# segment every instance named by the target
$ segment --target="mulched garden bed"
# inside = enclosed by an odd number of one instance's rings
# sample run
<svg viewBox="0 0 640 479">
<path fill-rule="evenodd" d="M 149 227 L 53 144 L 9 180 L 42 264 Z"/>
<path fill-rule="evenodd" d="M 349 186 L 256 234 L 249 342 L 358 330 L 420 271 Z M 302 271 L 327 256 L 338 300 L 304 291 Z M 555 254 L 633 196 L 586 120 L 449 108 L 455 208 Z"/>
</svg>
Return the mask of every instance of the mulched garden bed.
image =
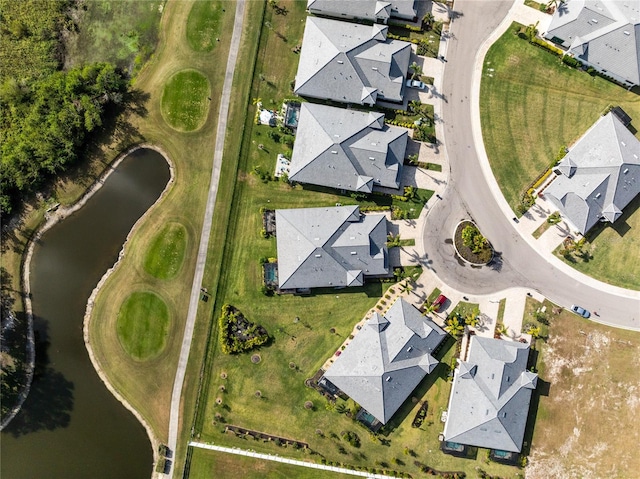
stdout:
<svg viewBox="0 0 640 479">
<path fill-rule="evenodd" d="M 255 440 L 273 441 L 278 445 L 290 445 L 296 448 L 307 448 L 309 447 L 308 443 L 273 435 L 236 426 L 228 425 L 225 428 L 225 432 L 231 432 L 240 437 L 249 437 Z"/>
<path fill-rule="evenodd" d="M 454 241 L 457 253 L 465 260 L 473 264 L 480 265 L 484 265 L 489 263 L 493 257 L 493 249 L 490 243 L 478 253 L 474 253 L 470 247 L 464 245 L 462 233 L 465 227 L 470 225 L 477 228 L 473 222 L 469 221 L 462 221 L 456 228 L 454 236 Z"/>
</svg>

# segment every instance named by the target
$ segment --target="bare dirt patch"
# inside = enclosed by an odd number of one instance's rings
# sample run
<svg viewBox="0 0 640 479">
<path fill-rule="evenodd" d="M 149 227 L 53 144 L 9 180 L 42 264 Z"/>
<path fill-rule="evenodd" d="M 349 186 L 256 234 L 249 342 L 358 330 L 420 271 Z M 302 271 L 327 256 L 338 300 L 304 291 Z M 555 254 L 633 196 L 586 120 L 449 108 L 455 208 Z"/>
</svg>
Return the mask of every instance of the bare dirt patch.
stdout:
<svg viewBox="0 0 640 479">
<path fill-rule="evenodd" d="M 640 459 L 635 452 L 640 436 L 639 429 L 633 426 L 640 411 L 640 377 L 637 372 L 640 343 L 640 336 L 636 333 L 618 330 L 591 323 L 565 311 L 551 326 L 549 342 L 542 347 L 540 377 L 550 383 L 549 395 L 541 397 L 532 446 L 532 451 L 526 471 L 526 478 L 613 478 L 634 477 L 640 469 Z"/>
</svg>

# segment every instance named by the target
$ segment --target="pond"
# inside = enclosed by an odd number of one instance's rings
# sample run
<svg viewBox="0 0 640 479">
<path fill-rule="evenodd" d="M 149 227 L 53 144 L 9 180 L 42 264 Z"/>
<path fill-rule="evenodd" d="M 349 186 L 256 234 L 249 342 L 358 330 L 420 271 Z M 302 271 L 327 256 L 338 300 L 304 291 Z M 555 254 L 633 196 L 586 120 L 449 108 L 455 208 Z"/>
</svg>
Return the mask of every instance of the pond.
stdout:
<svg viewBox="0 0 640 479">
<path fill-rule="evenodd" d="M 36 338 L 36 368 L 32 388 L 20 412 L 2 433 L 2 454 L 0 477 L 13 479 L 53 477 L 76 478 L 151 478 L 153 457 L 150 442 L 142 425 L 108 391 L 92 366 L 83 339 L 83 319 L 88 298 L 103 274 L 115 263 L 127 235 L 135 223 L 159 197 L 170 179 L 169 167 L 163 156 L 151 149 L 139 149 L 129 154 L 81 209 L 47 231 L 36 246 L 31 264 L 31 288 Z"/>
</svg>

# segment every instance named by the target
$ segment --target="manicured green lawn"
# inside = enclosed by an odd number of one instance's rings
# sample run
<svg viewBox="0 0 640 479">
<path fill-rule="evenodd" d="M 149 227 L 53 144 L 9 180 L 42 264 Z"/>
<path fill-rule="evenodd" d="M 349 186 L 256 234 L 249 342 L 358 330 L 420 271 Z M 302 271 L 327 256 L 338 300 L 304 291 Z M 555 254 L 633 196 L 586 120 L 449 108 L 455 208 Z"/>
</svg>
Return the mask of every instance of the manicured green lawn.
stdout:
<svg viewBox="0 0 640 479">
<path fill-rule="evenodd" d="M 608 283 L 625 288 L 640 290 L 640 196 L 637 196 L 624 210 L 622 215 L 614 224 L 606 223 L 597 224 L 587 235 L 587 242 L 584 250 L 589 253 L 589 259 L 585 260 L 574 253 L 572 261 L 559 254 L 560 247 L 553 253 L 576 269 L 588 275 Z"/>
<path fill-rule="evenodd" d="M 184 258 L 187 241 L 187 235 L 185 227 L 179 223 L 173 222 L 164 226 L 150 245 L 144 260 L 144 269 L 151 275 L 159 279 L 169 279 L 174 277 L 181 268 Z"/>
<path fill-rule="evenodd" d="M 593 124 L 608 105 L 620 105 L 636 122 L 640 122 L 640 97 L 599 77 L 595 77 L 563 65 L 557 57 L 517 37 L 512 26 L 489 50 L 484 62 L 480 101 L 482 129 L 486 150 L 495 176 L 509 205 L 515 209 L 521 195 L 532 181 L 549 166 L 561 147 L 571 145 Z"/>
<path fill-rule="evenodd" d="M 306 297 L 287 295 L 268 297 L 262 293 L 260 258 L 276 256 L 276 240 L 261 238 L 261 207 L 272 209 L 347 204 L 375 205 L 373 198 L 363 201 L 320 188 L 294 187 L 279 181 L 262 181 L 254 171 L 256 167 L 265 172 L 273 173 L 277 154 L 287 147 L 268 138 L 269 127 L 254 124 L 255 106 L 238 105 L 246 110 L 244 133 L 225 242 L 209 247 L 219 261 L 209 263 L 208 274 L 218 274 L 213 318 L 217 317 L 223 304 L 231 303 L 253 321 L 264 326 L 274 340 L 256 352 L 262 357 L 258 364 L 251 362 L 251 354 L 225 355 L 219 349 L 215 324 L 209 342 L 208 356 L 203 366 L 204 377 L 195 427 L 195 439 L 319 462 L 320 456 L 255 440 L 248 441 L 223 432 L 226 423 L 307 442 L 328 461 L 410 472 L 416 477 L 419 473 L 415 460 L 441 470 L 474 472 L 476 465 L 503 477 L 514 477 L 515 469 L 494 464 L 484 465 L 484 457 L 474 461 L 463 461 L 439 453 L 437 436 L 442 430 L 439 413 L 446 408 L 450 384 L 444 379 L 448 373 L 449 357 L 455 350 L 450 343 L 441 353 L 448 355 L 433 377 L 420 385 L 414 395 L 418 399 L 427 398 L 434 402 L 430 418 L 421 429 L 412 428 L 411 423 L 420 405 L 408 399 L 381 441 L 371 439 L 367 430 L 345 415 L 328 409 L 326 399 L 305 384 L 351 333 L 354 326 L 379 299 L 388 285 L 372 282 L 361 288 L 319 290 Z M 278 109 L 283 99 L 293 97 L 289 87 L 297 69 L 298 55 L 290 51 L 302 37 L 305 3 L 280 0 L 277 4 L 287 9 L 288 15 L 279 15 L 268 5 L 265 18 L 271 28 L 263 28 L 250 98 L 261 100 L 265 108 Z M 210 477 L 202 454 L 194 453 L 190 468 L 190 478 Z M 419 190 L 417 202 L 397 202 L 418 213 L 431 192 Z M 355 449 L 337 435 L 346 430 L 356 432 L 363 443 Z M 404 455 L 405 446 L 415 452 L 415 457 Z M 306 401 L 313 402 L 313 409 L 304 408 Z M 228 195 L 219 196 L 226 203 Z"/>
<path fill-rule="evenodd" d="M 308 468 L 237 455 L 202 449 L 194 448 L 190 477 L 226 479 L 262 479 L 266 478 L 273 479 L 287 479 L 291 478 L 300 479 L 349 479 L 353 476 Z"/>
<path fill-rule="evenodd" d="M 199 52 L 209 52 L 213 50 L 218 42 L 222 25 L 221 16 L 226 14 L 232 15 L 233 11 L 226 12 L 228 5 L 223 1 L 213 1 L 209 2 L 197 1 L 193 3 L 187 22 L 186 34 L 188 43 L 193 50 Z"/>
<path fill-rule="evenodd" d="M 158 356 L 164 348 L 170 323 L 167 305 L 157 294 L 149 292 L 134 292 L 125 300 L 120 309 L 117 320 L 117 329 L 118 337 L 122 346 L 135 360 L 146 360 Z"/>
<path fill-rule="evenodd" d="M 188 69 L 177 72 L 168 80 L 163 92 L 161 106 L 162 114 L 166 122 L 173 128 L 179 131 L 196 131 L 205 123 L 208 114 L 211 91 L 209 80 L 199 71 Z"/>
</svg>

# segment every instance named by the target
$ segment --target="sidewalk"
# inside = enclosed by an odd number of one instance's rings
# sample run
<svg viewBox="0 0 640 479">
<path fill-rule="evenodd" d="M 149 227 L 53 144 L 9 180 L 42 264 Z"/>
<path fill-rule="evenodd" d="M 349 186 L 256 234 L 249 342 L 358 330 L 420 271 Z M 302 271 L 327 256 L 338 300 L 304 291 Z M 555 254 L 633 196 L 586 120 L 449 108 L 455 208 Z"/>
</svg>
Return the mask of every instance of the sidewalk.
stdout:
<svg viewBox="0 0 640 479">
<path fill-rule="evenodd" d="M 392 479 L 396 476 L 389 476 L 381 474 L 355 470 L 339 467 L 320 464 L 298 460 L 285 458 L 278 455 L 274 455 L 262 453 L 258 453 L 253 450 L 234 448 L 219 446 L 209 443 L 205 443 L 190 441 L 189 446 L 198 448 L 211 450 L 226 453 L 245 456 L 263 460 L 288 464 L 303 467 L 362 477 L 381 479 Z"/>
<path fill-rule="evenodd" d="M 492 172 L 484 146 L 480 121 L 480 79 L 482 75 L 485 56 L 489 48 L 509 27 L 514 20 L 537 19 L 540 12 L 523 5 L 522 0 L 515 0 L 511 9 L 503 21 L 490 35 L 478 51 L 474 68 L 471 96 L 471 110 L 473 129 L 474 144 L 479 157 L 481 168 L 486 181 L 493 193 L 495 200 L 505 216 L 509 218 L 514 216 L 512 209 L 506 201 Z M 542 255 L 551 266 L 574 278 L 578 282 L 607 293 L 633 299 L 640 299 L 640 291 L 632 291 L 605 283 L 579 272 L 556 257 L 548 250 L 541 249 L 546 243 L 538 243 L 528 230 L 532 227 L 522 222 L 514 225 L 520 236 Z M 537 27 L 541 32 L 546 27 L 541 24 Z M 553 238 L 553 234 L 549 234 L 549 238 Z"/>
</svg>

